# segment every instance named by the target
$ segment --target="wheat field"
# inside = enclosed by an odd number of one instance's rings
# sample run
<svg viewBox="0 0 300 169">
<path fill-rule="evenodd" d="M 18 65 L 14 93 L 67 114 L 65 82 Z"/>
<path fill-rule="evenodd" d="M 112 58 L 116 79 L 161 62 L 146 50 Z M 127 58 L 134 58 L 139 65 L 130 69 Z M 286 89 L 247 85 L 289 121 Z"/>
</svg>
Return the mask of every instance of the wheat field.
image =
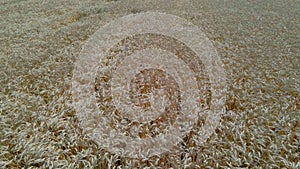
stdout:
<svg viewBox="0 0 300 169">
<path fill-rule="evenodd" d="M 81 1 L 55 0 L 51 1 L 41 0 L 0 0 L 0 164 L 0 168 L 191 168 L 300 168 L 300 11 L 300 0 L 238 0 L 177 0 L 129 0 Z M 80 126 L 80 119 L 76 114 L 72 101 L 72 81 L 74 65 L 84 44 L 97 30 L 113 20 L 129 14 L 136 14 L 149 11 L 165 13 L 179 16 L 199 27 L 206 35 L 217 51 L 224 66 L 227 86 L 225 105 L 226 109 L 216 128 L 203 145 L 196 146 L 188 136 L 183 139 L 183 148 L 147 158 L 134 158 L 118 155 L 104 148 L 94 139 L 85 134 L 85 129 Z"/>
</svg>

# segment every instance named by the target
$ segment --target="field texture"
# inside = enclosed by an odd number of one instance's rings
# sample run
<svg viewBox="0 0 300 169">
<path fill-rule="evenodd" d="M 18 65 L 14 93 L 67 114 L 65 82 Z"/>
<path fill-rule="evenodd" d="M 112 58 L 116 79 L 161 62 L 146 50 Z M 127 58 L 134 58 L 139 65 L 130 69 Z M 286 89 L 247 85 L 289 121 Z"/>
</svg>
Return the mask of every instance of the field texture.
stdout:
<svg viewBox="0 0 300 169">
<path fill-rule="evenodd" d="M 104 1 L 88 0 L 84 1 L 54 0 L 0 0 L 0 168 L 300 168 L 300 19 L 300 0 L 162 0 L 128 1 L 108 0 Z M 197 26 L 205 33 L 217 51 L 224 65 L 227 87 L 225 106 L 226 110 L 216 128 L 204 144 L 198 145 L 188 136 L 184 138 L 178 151 L 168 151 L 159 155 L 145 158 L 132 158 L 113 153 L 100 145 L 98 141 L 85 134 L 72 102 L 72 81 L 74 65 L 84 45 L 91 35 L 106 24 L 123 16 L 143 12 L 157 12 L 175 15 L 185 19 Z"/>
</svg>

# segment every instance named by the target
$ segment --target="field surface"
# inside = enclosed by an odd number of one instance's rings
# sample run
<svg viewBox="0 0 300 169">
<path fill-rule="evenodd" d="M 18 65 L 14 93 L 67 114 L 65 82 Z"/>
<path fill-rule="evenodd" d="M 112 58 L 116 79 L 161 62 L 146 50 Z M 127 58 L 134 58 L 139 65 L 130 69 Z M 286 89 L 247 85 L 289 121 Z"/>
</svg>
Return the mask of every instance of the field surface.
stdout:
<svg viewBox="0 0 300 169">
<path fill-rule="evenodd" d="M 54 0 L 50 1 L 40 0 L 0 0 L 0 168 L 148 168 L 300 168 L 300 19 L 300 0 L 180 0 L 108 1 L 88 0 L 84 1 Z M 83 46 L 91 35 L 106 24 L 123 16 L 150 11 L 176 15 L 196 25 L 205 33 L 216 49 L 224 65 L 227 80 L 226 111 L 222 116 L 216 129 L 203 145 L 195 146 L 187 141 L 184 152 L 166 153 L 159 156 L 145 159 L 123 157 L 101 148 L 97 142 L 84 134 L 73 106 L 71 89 L 74 65 Z"/>
</svg>

